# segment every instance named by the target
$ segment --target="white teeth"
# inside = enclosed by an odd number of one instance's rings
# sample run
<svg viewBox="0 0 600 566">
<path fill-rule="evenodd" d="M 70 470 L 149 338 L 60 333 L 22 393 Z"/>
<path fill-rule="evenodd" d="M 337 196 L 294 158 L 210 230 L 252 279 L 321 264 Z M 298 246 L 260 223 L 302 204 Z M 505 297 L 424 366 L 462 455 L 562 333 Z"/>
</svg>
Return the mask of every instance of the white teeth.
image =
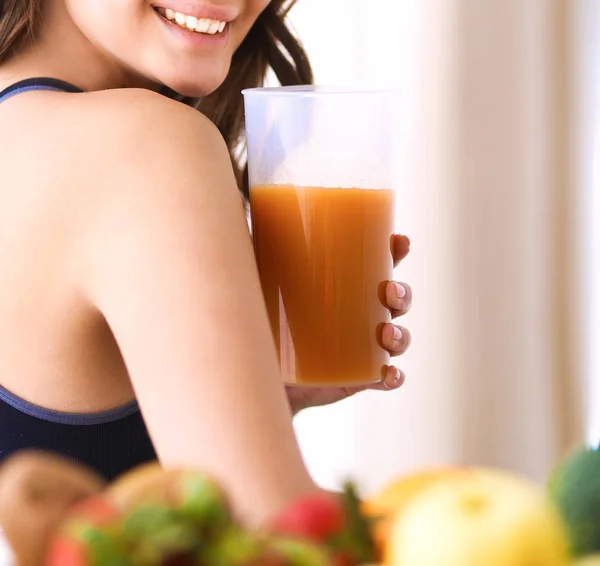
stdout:
<svg viewBox="0 0 600 566">
<path fill-rule="evenodd" d="M 197 24 L 196 29 L 197 32 L 206 33 L 208 32 L 210 25 L 210 20 L 208 19 L 199 19 Z"/>
<path fill-rule="evenodd" d="M 211 23 L 207 33 L 213 35 L 218 32 L 220 22 L 216 21 L 211 21 Z"/>
<path fill-rule="evenodd" d="M 197 17 L 191 16 L 187 16 L 186 19 L 186 27 L 190 30 L 191 30 L 195 31 L 198 21 Z"/>
<path fill-rule="evenodd" d="M 199 18 L 189 15 L 167 8 L 166 8 L 161 13 L 170 21 L 177 23 L 180 26 L 187 30 L 212 35 L 223 32 L 227 24 L 225 22 L 203 18 Z"/>
</svg>

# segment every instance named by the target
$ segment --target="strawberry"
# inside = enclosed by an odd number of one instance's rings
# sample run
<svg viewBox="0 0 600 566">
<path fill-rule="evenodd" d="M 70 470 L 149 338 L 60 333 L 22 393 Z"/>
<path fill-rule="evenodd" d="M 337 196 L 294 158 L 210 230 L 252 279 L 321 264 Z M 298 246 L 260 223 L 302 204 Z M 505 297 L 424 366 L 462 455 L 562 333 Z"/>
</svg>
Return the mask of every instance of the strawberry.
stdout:
<svg viewBox="0 0 600 566">
<path fill-rule="evenodd" d="M 346 527 L 346 520 L 342 503 L 338 497 L 323 493 L 311 493 L 295 501 L 292 505 L 288 507 L 273 520 L 270 526 L 272 533 L 302 537 L 315 542 L 325 542 L 331 537 L 341 532 Z"/>
<path fill-rule="evenodd" d="M 45 566 L 85 566 L 89 565 L 100 566 L 129 566 L 111 533 L 111 528 L 117 524 L 120 515 L 108 500 L 100 496 L 94 496 L 76 505 L 70 509 L 56 536 L 52 540 L 46 556 Z"/>
<path fill-rule="evenodd" d="M 120 518 L 120 513 L 112 504 L 109 500 L 100 495 L 95 495 L 73 506 L 69 511 L 67 518 L 80 520 L 98 526 L 103 526 L 116 523 Z"/>
<path fill-rule="evenodd" d="M 118 542 L 111 534 L 100 529 L 87 527 L 80 530 L 76 533 L 76 538 L 70 538 L 66 535 L 60 535 L 52 541 L 46 557 L 45 566 L 132 566 L 132 564 L 126 557 Z"/>
<path fill-rule="evenodd" d="M 85 548 L 77 541 L 61 536 L 54 538 L 51 542 L 45 560 L 45 566 L 85 566 L 90 563 Z"/>
<path fill-rule="evenodd" d="M 271 524 L 271 533 L 301 538 L 324 546 L 329 552 L 333 566 L 352 566 L 358 564 L 372 562 L 374 557 L 374 547 L 368 523 L 360 511 L 360 501 L 352 484 L 346 484 L 343 494 L 337 495 L 321 493 L 312 493 L 297 500 L 274 519 Z"/>
</svg>

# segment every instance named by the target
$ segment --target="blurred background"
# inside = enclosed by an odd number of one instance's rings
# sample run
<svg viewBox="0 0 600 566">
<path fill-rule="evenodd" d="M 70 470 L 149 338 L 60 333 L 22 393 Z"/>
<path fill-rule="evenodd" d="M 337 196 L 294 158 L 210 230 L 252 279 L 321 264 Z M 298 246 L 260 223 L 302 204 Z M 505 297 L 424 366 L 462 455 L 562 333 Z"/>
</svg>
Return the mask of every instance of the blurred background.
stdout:
<svg viewBox="0 0 600 566">
<path fill-rule="evenodd" d="M 310 55 L 318 84 L 351 86 L 370 85 L 398 87 L 398 231 L 412 238 L 411 254 L 397 270 L 397 279 L 413 285 L 414 306 L 403 322 L 413 333 L 413 346 L 398 362 L 408 375 L 405 386 L 395 393 L 367 393 L 332 407 L 308 410 L 297 418 L 296 427 L 308 466 L 320 485 L 334 489 L 345 478 L 354 477 L 368 493 L 400 473 L 428 465 L 444 464 L 501 466 L 540 480 L 573 443 L 600 440 L 600 108 L 600 1 L 590 0 L 300 0 L 289 16 Z"/>
</svg>

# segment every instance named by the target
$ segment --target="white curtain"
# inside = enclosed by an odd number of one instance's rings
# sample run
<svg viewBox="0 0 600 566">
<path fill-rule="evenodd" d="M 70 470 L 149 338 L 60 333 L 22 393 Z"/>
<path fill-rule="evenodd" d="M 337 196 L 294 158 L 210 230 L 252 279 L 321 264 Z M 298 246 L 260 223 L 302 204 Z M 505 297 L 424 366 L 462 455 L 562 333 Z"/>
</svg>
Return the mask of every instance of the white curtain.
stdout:
<svg viewBox="0 0 600 566">
<path fill-rule="evenodd" d="M 582 323 L 581 346 L 585 375 L 590 387 L 586 407 L 589 417 L 587 434 L 589 442 L 598 444 L 600 440 L 600 3 L 596 0 L 581 0 L 574 5 L 571 31 L 574 51 L 573 81 L 575 92 L 572 103 L 575 134 L 573 140 L 574 186 L 579 188 L 576 204 L 580 221 L 580 251 L 578 307 Z"/>
<path fill-rule="evenodd" d="M 411 257 L 397 270 L 397 277 L 412 284 L 416 302 L 404 321 L 414 335 L 413 346 L 399 362 L 409 377 L 403 390 L 389 394 L 369 393 L 335 407 L 311 410 L 297 417 L 297 431 L 310 469 L 321 484 L 333 488 L 346 476 L 359 480 L 365 490 L 373 490 L 396 474 L 436 463 L 493 465 L 509 468 L 541 481 L 569 445 L 583 439 L 589 419 L 583 399 L 590 399 L 590 248 L 580 214 L 591 209 L 590 181 L 584 184 L 577 146 L 589 154 L 589 125 L 581 115 L 580 93 L 591 88 L 577 71 L 593 47 L 581 43 L 581 30 L 600 32 L 596 0 L 381 0 L 376 3 L 359 0 L 300 0 L 291 17 L 314 63 L 317 83 L 354 85 L 373 84 L 399 87 L 398 229 L 413 240 Z"/>
</svg>

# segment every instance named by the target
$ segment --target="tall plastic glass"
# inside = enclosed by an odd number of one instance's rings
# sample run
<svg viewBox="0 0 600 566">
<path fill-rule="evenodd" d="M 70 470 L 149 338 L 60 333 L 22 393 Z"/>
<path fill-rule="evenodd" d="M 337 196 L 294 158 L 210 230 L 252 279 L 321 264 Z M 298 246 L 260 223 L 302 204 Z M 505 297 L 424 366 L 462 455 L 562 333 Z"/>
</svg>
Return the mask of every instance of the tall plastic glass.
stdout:
<svg viewBox="0 0 600 566">
<path fill-rule="evenodd" d="M 277 346 L 284 381 L 291 385 L 320 386 L 345 386 L 379 382 L 390 360 L 381 343 L 381 327 L 391 319 L 384 298 L 385 284 L 392 278 L 393 262 L 391 248 L 395 210 L 392 94 L 386 91 L 355 91 L 305 87 L 282 87 L 244 90 L 249 168 L 251 220 L 256 258 L 273 335 Z"/>
</svg>

